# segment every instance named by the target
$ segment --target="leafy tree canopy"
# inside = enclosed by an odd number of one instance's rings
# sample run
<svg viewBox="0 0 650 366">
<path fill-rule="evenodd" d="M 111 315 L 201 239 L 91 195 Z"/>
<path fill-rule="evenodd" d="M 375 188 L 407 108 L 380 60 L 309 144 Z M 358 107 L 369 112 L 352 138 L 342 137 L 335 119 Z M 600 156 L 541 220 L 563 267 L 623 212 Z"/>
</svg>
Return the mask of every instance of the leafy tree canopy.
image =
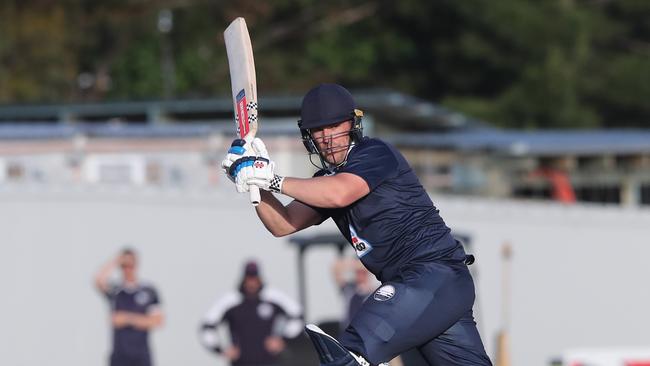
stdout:
<svg viewBox="0 0 650 366">
<path fill-rule="evenodd" d="M 262 93 L 302 93 L 318 82 L 339 82 L 351 88 L 390 88 L 424 98 L 507 128 L 650 127 L 650 0 L 520 0 L 354 1 L 280 0 L 272 2 L 245 0 L 234 2 L 199 0 L 75 0 L 8 0 L 0 4 L 0 103 L 207 97 L 228 95 L 229 79 L 222 31 L 235 16 L 245 16 L 254 43 L 259 88 Z M 172 13 L 173 27 L 165 28 L 165 9 Z"/>
</svg>

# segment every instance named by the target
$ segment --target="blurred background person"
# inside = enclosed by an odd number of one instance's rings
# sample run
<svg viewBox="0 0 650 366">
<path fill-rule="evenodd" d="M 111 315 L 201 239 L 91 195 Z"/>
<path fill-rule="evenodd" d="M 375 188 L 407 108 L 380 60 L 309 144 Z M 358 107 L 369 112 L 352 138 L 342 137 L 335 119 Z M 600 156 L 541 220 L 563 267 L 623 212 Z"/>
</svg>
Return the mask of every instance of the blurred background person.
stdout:
<svg viewBox="0 0 650 366">
<path fill-rule="evenodd" d="M 344 257 L 340 257 L 334 263 L 332 267 L 332 273 L 338 287 L 343 297 L 345 309 L 343 316 L 340 323 L 339 331 L 344 330 L 349 324 L 351 319 L 369 295 L 378 287 L 379 283 L 369 271 L 356 258 Z"/>
<path fill-rule="evenodd" d="M 162 326 L 164 316 L 160 306 L 160 299 L 157 291 L 154 287 L 139 280 L 137 273 L 138 258 L 134 250 L 126 247 L 120 254 L 103 265 L 95 277 L 95 286 L 109 301 L 111 308 L 111 324 L 113 328 L 113 347 L 110 357 L 110 366 L 149 366 L 153 364 L 148 339 L 149 330 Z M 121 280 L 117 282 L 110 282 L 111 276 L 118 267 L 121 271 Z"/>
<path fill-rule="evenodd" d="M 243 277 L 237 290 L 224 295 L 215 302 L 205 316 L 201 325 L 200 340 L 206 348 L 228 359 L 233 366 L 270 366 L 278 364 L 280 354 L 286 347 L 285 339 L 294 338 L 300 334 L 304 324 L 302 318 L 302 309 L 300 305 L 288 296 L 279 291 L 266 286 L 262 280 L 257 261 L 248 261 L 244 267 Z M 230 335 L 230 344 L 226 344 L 220 337 L 220 326 L 226 322 Z"/>
</svg>

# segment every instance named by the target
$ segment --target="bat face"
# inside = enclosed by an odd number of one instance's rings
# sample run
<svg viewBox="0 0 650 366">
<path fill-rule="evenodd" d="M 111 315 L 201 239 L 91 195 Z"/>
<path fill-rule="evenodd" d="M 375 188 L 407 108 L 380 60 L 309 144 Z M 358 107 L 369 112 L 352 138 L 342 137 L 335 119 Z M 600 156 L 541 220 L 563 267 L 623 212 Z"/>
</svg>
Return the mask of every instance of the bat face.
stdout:
<svg viewBox="0 0 650 366">
<path fill-rule="evenodd" d="M 246 24 L 243 18 L 236 18 L 228 27 L 224 32 L 224 36 L 228 57 L 231 81 L 231 87 L 236 126 L 239 137 L 250 141 L 254 138 L 257 131 L 257 104 L 256 81 L 255 71 L 252 47 Z"/>
<path fill-rule="evenodd" d="M 247 27 L 244 19 L 240 17 L 234 20 L 224 31 L 224 37 L 230 70 L 231 88 L 237 135 L 249 143 L 254 139 L 258 128 L 257 111 L 257 97 L 255 69 L 251 42 Z M 256 185 L 249 185 L 250 201 L 256 207 L 261 199 L 259 189 Z"/>
</svg>

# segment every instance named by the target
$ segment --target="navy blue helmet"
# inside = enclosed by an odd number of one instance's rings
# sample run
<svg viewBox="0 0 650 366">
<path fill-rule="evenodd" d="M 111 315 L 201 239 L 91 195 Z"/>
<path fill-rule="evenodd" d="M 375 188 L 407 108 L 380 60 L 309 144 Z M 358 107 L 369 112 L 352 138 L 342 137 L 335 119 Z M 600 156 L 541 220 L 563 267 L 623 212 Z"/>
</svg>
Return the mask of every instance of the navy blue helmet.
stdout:
<svg viewBox="0 0 650 366">
<path fill-rule="evenodd" d="M 361 140 L 362 136 L 362 127 L 361 120 L 363 115 L 362 111 L 356 108 L 355 102 L 350 92 L 340 85 L 327 83 L 318 85 L 310 90 L 303 99 L 301 107 L 301 118 L 298 122 L 302 137 L 303 143 L 310 154 L 318 154 L 318 149 L 311 135 L 311 129 L 350 120 L 353 122 L 350 134 L 353 143 Z"/>
</svg>

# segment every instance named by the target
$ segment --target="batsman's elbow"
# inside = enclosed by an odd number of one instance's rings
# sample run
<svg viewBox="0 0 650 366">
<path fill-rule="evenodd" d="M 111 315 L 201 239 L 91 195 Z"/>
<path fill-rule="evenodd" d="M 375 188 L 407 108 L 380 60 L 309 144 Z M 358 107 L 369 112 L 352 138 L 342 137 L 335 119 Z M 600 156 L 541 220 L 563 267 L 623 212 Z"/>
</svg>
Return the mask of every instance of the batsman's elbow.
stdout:
<svg viewBox="0 0 650 366">
<path fill-rule="evenodd" d="M 278 231 L 271 231 L 271 233 L 274 237 L 279 238 L 284 237 L 290 234 L 287 233 Z"/>
<path fill-rule="evenodd" d="M 355 201 L 353 200 L 347 199 L 347 197 L 338 197 L 331 201 L 330 207 L 335 208 L 344 208 L 348 206 Z"/>
<path fill-rule="evenodd" d="M 292 230 L 288 230 L 276 231 L 271 232 L 271 233 L 274 237 L 279 238 L 287 236 L 296 232 L 298 230 L 293 229 Z"/>
<path fill-rule="evenodd" d="M 265 225 L 266 228 L 274 237 L 279 238 L 289 235 L 295 232 L 296 231 L 295 229 L 278 227 L 274 227 L 267 225 Z"/>
<path fill-rule="evenodd" d="M 328 197 L 326 197 L 327 203 L 323 206 L 330 208 L 344 208 L 350 205 L 355 202 L 359 198 L 354 195 L 348 192 L 342 191 L 344 192 L 336 192 L 332 194 Z"/>
</svg>

